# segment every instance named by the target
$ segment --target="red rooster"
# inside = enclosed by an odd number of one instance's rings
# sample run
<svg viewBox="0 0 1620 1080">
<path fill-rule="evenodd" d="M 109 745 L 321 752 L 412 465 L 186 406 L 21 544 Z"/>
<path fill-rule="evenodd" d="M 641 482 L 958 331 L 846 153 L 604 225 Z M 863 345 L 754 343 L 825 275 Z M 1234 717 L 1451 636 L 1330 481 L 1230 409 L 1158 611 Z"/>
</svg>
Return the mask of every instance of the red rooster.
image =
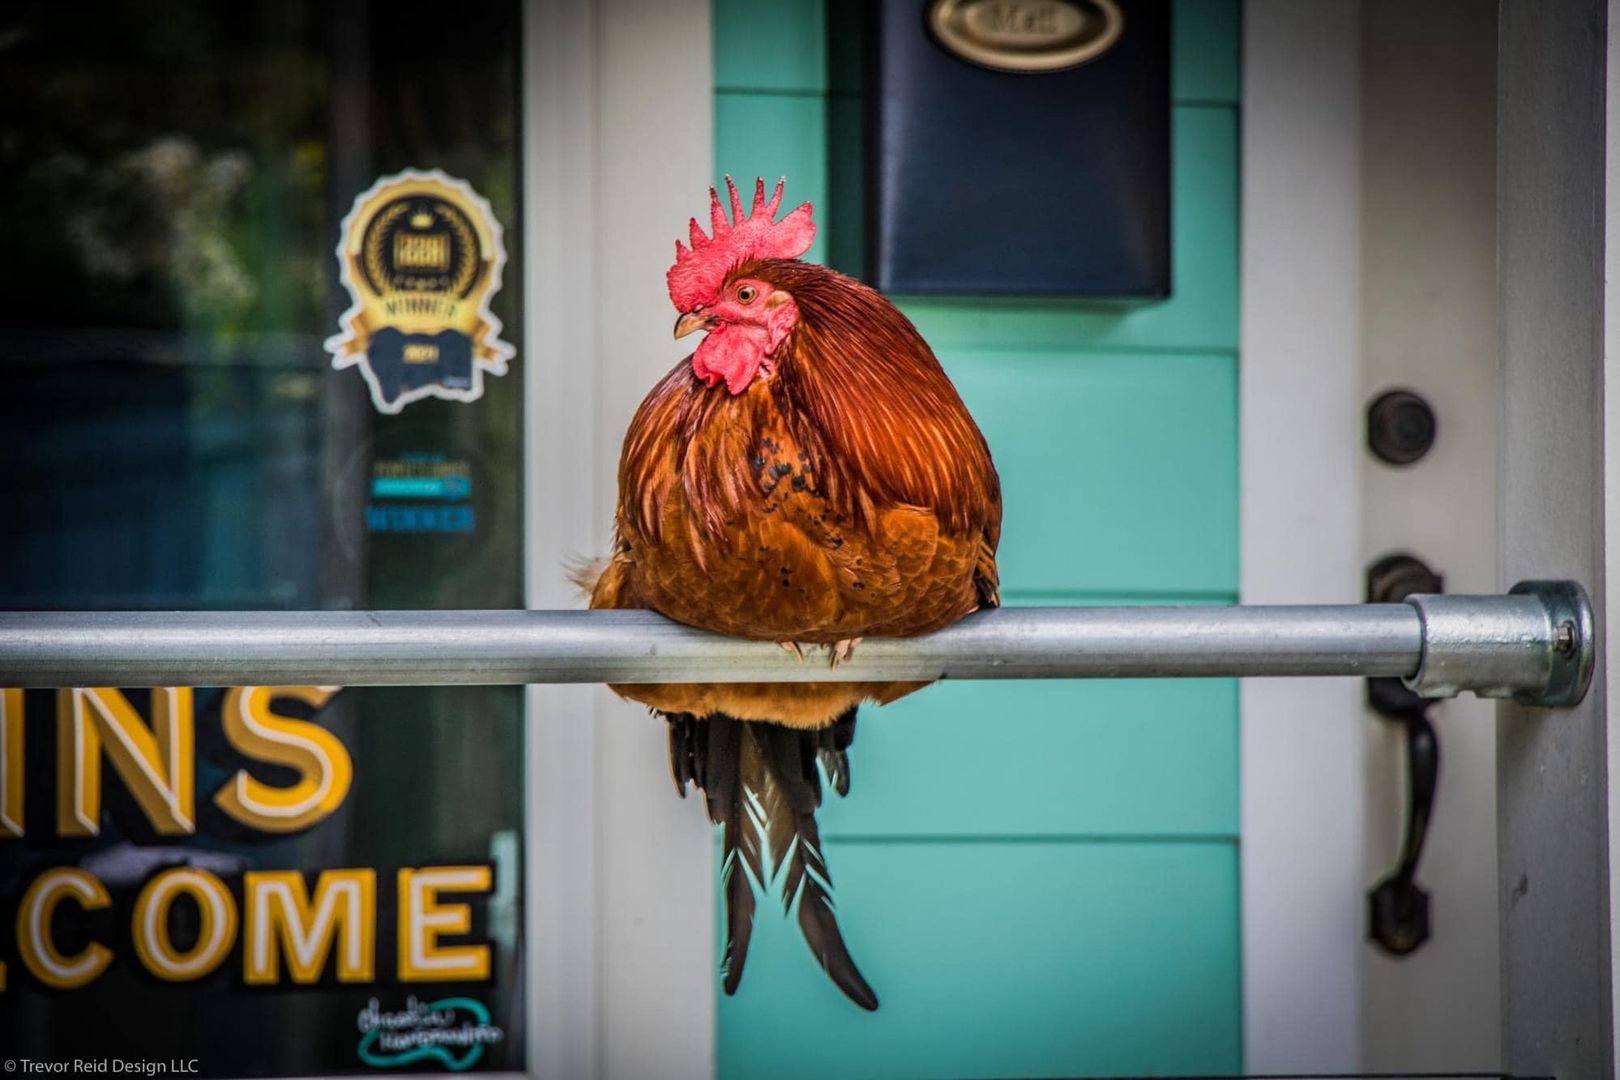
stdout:
<svg viewBox="0 0 1620 1080">
<path fill-rule="evenodd" d="M 689 249 L 678 241 L 667 285 L 678 313 L 675 337 L 706 329 L 707 337 L 653 388 L 631 422 L 621 452 L 614 552 L 592 588 L 592 608 L 649 608 L 686 624 L 746 638 L 776 641 L 802 657 L 801 643 L 830 644 L 835 665 L 865 636 L 926 634 L 998 601 L 996 554 L 1001 516 L 999 483 L 986 442 L 937 359 L 910 321 L 877 292 L 828 268 L 799 261 L 815 235 L 808 202 L 776 221 L 784 184 L 767 200 L 760 180 L 748 216 L 729 177 L 730 219 L 711 188 L 712 238 L 692 220 Z M 693 782 L 705 793 L 709 818 L 723 827 L 722 889 L 728 915 L 722 986 L 733 994 L 742 977 L 756 897 L 781 875 L 785 911 L 793 911 L 817 960 L 851 1001 L 870 1010 L 878 1001 L 846 949 L 829 898 L 830 879 L 813 817 L 822 799 L 818 763 L 841 796 L 849 787 L 847 756 L 859 702 L 889 702 L 924 685 L 905 682 L 615 685 L 620 695 L 644 703 L 667 720 L 672 770 L 680 794 Z"/>
</svg>

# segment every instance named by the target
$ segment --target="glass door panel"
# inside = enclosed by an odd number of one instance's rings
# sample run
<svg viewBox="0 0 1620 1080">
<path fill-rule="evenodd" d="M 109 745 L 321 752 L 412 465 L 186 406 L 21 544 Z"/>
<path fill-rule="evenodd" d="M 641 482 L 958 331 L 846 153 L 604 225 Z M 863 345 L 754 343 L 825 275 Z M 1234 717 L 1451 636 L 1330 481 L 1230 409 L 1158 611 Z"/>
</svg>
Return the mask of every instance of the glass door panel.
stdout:
<svg viewBox="0 0 1620 1080">
<path fill-rule="evenodd" d="M 0 193 L 8 238 L 0 269 L 0 506 L 0 609 L 519 608 L 521 604 L 520 7 L 513 1 L 434 6 L 342 0 L 110 0 L 11 6 L 0 21 Z M 520 688 L 8 691 L 0 717 L 0 746 L 23 763 L 0 793 L 0 923 L 41 927 L 32 945 L 1 933 L 0 1047 L 39 1060 L 193 1061 L 201 1075 L 287 1076 L 380 1070 L 523 1069 L 523 738 Z M 356 307 L 370 312 L 347 356 L 340 341 Z M 415 189 L 387 186 L 420 174 L 441 178 Z"/>
</svg>

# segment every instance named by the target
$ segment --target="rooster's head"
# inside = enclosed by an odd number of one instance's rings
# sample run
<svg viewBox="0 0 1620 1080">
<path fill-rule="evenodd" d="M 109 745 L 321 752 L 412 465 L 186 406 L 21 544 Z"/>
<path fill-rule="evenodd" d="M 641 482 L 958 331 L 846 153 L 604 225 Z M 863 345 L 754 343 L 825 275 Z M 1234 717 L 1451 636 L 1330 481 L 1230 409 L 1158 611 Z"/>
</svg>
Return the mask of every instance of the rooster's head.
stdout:
<svg viewBox="0 0 1620 1080">
<path fill-rule="evenodd" d="M 736 185 L 726 177 L 731 213 L 729 221 L 716 190 L 710 188 L 712 237 L 704 233 L 695 218 L 690 223 L 690 248 L 676 240 L 676 261 L 666 275 L 671 299 L 680 314 L 674 329 L 677 338 L 701 329 L 709 332 L 692 357 L 693 372 L 712 388 L 723 380 L 730 394 L 742 394 L 757 378 L 771 373 L 774 352 L 798 321 L 798 311 L 791 293 L 747 272 L 753 263 L 763 260 L 796 258 L 809 249 L 815 234 L 810 203 L 803 204 L 778 221 L 774 220 L 782 200 L 784 181 L 779 181 L 771 198 L 766 200 L 763 178 L 757 181 L 752 209 L 745 217 Z"/>
</svg>

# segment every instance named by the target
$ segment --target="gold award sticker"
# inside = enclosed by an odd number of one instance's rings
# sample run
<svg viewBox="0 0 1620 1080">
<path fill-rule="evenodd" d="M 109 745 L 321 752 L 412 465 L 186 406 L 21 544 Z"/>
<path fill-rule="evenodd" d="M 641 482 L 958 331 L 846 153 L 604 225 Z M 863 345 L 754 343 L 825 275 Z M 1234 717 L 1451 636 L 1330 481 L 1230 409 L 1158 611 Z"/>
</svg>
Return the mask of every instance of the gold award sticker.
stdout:
<svg viewBox="0 0 1620 1080">
<path fill-rule="evenodd" d="M 342 281 L 353 303 L 340 319 L 341 333 L 324 342 L 337 370 L 358 366 L 379 412 L 397 415 L 407 404 L 428 397 L 471 403 L 483 394 L 483 374 L 504 375 L 515 349 L 498 337 L 503 326 L 488 304 L 500 287 L 505 255 L 501 229 L 488 203 L 465 182 L 437 170 L 410 170 L 381 178 L 357 199 L 343 223 L 337 252 Z"/>
</svg>

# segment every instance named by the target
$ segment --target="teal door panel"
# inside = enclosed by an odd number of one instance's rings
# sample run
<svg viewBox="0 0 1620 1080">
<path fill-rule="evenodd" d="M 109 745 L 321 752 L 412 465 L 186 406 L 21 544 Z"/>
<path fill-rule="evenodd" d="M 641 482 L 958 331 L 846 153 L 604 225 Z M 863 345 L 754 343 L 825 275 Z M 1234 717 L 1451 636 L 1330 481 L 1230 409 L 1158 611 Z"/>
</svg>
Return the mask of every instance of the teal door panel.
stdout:
<svg viewBox="0 0 1620 1080">
<path fill-rule="evenodd" d="M 1141 356 L 1037 350 L 968 353 L 941 349 L 943 362 L 988 439 L 1003 484 L 1004 522 L 999 562 L 1004 596 L 1013 603 L 1018 593 L 1210 595 L 1235 598 L 1238 584 L 1237 517 L 1237 365 L 1231 355 L 1170 354 L 1145 361 Z"/>
<path fill-rule="evenodd" d="M 818 211 L 828 203 L 827 145 L 827 104 L 820 96 L 719 92 L 715 96 L 717 185 L 726 174 L 736 180 L 747 207 L 755 179 L 763 177 L 770 186 L 781 176 L 788 180 L 783 206 L 789 209 L 809 200 Z M 815 262 L 826 262 L 827 228 L 819 213 L 817 236 L 804 259 Z M 707 214 L 697 214 L 700 223 L 707 229 Z"/>
<path fill-rule="evenodd" d="M 719 1003 L 720 1078 L 863 1078 L 1127 1075 L 1236 1072 L 1240 1070 L 1236 845 L 1230 842 L 984 842 L 860 843 L 829 841 L 825 850 L 838 890 L 840 919 L 853 954 L 882 1001 L 876 1014 L 854 1009 L 821 974 L 792 921 L 772 902 L 761 902 L 742 989 Z"/>
<path fill-rule="evenodd" d="M 829 795 L 820 817 L 849 946 L 883 1000 L 876 1015 L 858 1011 L 821 975 L 793 923 L 762 902 L 740 994 L 719 1000 L 716 1071 L 723 1077 L 1035 1076 L 1236 1072 L 1242 1068 L 1238 868 L 1238 697 L 1233 680 L 980 682 L 940 685 L 861 715 L 848 800 Z M 1175 0 L 1173 8 L 1172 297 L 1154 304 L 1019 298 L 897 298 L 939 354 L 988 437 L 1003 480 L 1006 512 L 1000 562 L 1007 604 L 1233 603 L 1238 590 L 1238 183 L 1239 7 L 1236 0 Z M 864 104 L 847 34 L 828 40 L 826 0 L 763 4 L 715 0 L 716 175 L 789 177 L 787 202 L 813 201 L 820 233 L 809 257 L 861 273 Z"/>
<path fill-rule="evenodd" d="M 1033 681 L 945 682 L 860 716 L 849 797 L 829 796 L 820 816 L 824 835 L 842 838 L 1003 836 L 1178 837 L 1236 838 L 1238 827 L 1238 698 L 1236 681 Z"/>
<path fill-rule="evenodd" d="M 1110 349 L 1236 351 L 1238 340 L 1238 170 L 1238 134 L 1236 112 L 1230 108 L 1179 106 L 1172 109 L 1171 297 L 1163 302 L 1131 303 L 1040 298 L 905 298 L 901 305 L 936 351 L 969 348 Z"/>
<path fill-rule="evenodd" d="M 715 0 L 713 7 L 714 78 L 716 89 L 823 94 L 828 88 L 826 13 L 824 0 L 791 0 L 761 3 L 757 0 Z"/>
</svg>

